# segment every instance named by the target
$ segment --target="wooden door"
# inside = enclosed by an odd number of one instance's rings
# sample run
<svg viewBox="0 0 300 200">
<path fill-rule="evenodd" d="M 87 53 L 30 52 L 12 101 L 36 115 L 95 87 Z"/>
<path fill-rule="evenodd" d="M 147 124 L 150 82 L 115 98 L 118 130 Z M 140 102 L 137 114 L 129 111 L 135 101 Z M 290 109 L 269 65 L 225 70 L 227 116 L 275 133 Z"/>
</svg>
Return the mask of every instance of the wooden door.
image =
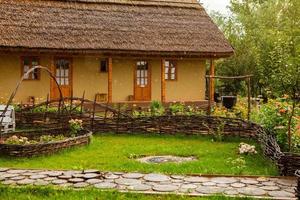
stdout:
<svg viewBox="0 0 300 200">
<path fill-rule="evenodd" d="M 72 93 L 72 59 L 70 58 L 56 58 L 54 61 L 54 63 L 52 71 L 55 76 L 57 81 L 60 86 L 63 96 L 64 97 L 71 97 Z M 52 80 L 51 83 L 51 99 L 58 99 L 60 98 L 60 94 L 57 85 L 54 83 L 56 82 Z"/>
<path fill-rule="evenodd" d="M 135 68 L 134 79 L 134 97 L 135 101 L 151 101 L 151 69 L 147 61 L 138 61 L 136 64 Z"/>
</svg>

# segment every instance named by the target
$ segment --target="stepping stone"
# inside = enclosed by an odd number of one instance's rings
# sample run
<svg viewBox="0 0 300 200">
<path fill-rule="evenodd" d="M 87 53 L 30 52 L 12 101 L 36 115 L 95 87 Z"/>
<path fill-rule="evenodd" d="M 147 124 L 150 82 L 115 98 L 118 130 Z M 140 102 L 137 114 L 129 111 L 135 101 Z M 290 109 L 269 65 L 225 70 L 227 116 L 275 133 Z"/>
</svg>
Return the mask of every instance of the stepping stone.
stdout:
<svg viewBox="0 0 300 200">
<path fill-rule="evenodd" d="M 170 179 L 171 178 L 165 175 L 159 174 L 148 174 L 146 175 L 145 175 L 143 179 L 147 181 L 158 182 L 169 181 Z"/>
<path fill-rule="evenodd" d="M 104 175 L 104 178 L 109 179 L 115 179 L 119 178 L 119 176 L 114 174 L 108 174 Z"/>
<path fill-rule="evenodd" d="M 202 185 L 205 186 L 213 186 L 218 185 L 214 182 L 203 182 Z"/>
<path fill-rule="evenodd" d="M 78 173 L 76 174 L 72 174 L 72 177 L 77 178 L 83 178 L 85 174 Z"/>
<path fill-rule="evenodd" d="M 235 183 L 231 184 L 232 187 L 237 188 L 241 188 L 246 186 L 246 184 L 242 183 Z"/>
<path fill-rule="evenodd" d="M 27 172 L 29 170 L 9 170 L 5 172 L 8 172 L 6 173 L 15 174 L 19 174 Z"/>
<path fill-rule="evenodd" d="M 43 179 L 46 181 L 50 181 L 57 180 L 57 178 L 55 177 L 48 177 Z"/>
<path fill-rule="evenodd" d="M 129 173 L 121 175 L 125 178 L 134 179 L 138 179 L 143 177 L 144 175 L 145 174 L 137 173 Z"/>
<path fill-rule="evenodd" d="M 93 169 L 88 169 L 86 170 L 85 170 L 82 172 L 86 174 L 91 173 L 98 173 L 99 175 L 100 171 L 99 170 Z"/>
<path fill-rule="evenodd" d="M 49 182 L 42 180 L 36 180 L 34 183 L 34 185 L 39 186 L 44 186 L 49 185 Z"/>
<path fill-rule="evenodd" d="M 12 180 L 17 181 L 22 180 L 26 178 L 25 176 L 14 176 L 16 177 L 11 177 L 10 180 Z"/>
<path fill-rule="evenodd" d="M 224 194 L 229 195 L 237 195 L 240 193 L 235 189 L 227 189 L 229 190 L 225 190 L 224 193 Z"/>
<path fill-rule="evenodd" d="M 127 187 L 127 189 L 135 191 L 144 191 L 151 190 L 152 187 L 148 185 L 144 184 L 139 184 L 135 185 L 131 185 Z"/>
<path fill-rule="evenodd" d="M 9 168 L 0 168 L 0 172 L 5 172 L 9 170 Z"/>
<path fill-rule="evenodd" d="M 275 183 L 271 181 L 266 181 L 268 182 L 262 182 L 263 185 L 268 186 L 275 186 L 276 184 Z"/>
<path fill-rule="evenodd" d="M 264 186 L 259 188 L 262 188 L 260 189 L 271 191 L 275 191 L 280 190 L 280 187 L 276 186 Z"/>
<path fill-rule="evenodd" d="M 64 179 L 71 179 L 72 177 L 72 175 L 62 175 L 57 178 Z"/>
<path fill-rule="evenodd" d="M 220 187 L 228 188 L 230 186 L 227 184 L 218 184 L 215 186 Z"/>
<path fill-rule="evenodd" d="M 71 178 L 73 179 L 68 179 L 69 182 L 74 183 L 82 182 L 85 180 L 81 178 Z"/>
<path fill-rule="evenodd" d="M 265 177 L 260 177 L 256 179 L 256 180 L 260 182 L 264 182 L 269 181 L 269 178 Z"/>
<path fill-rule="evenodd" d="M 242 179 L 239 181 L 245 184 L 258 184 L 259 182 L 257 180 L 253 179 Z"/>
<path fill-rule="evenodd" d="M 266 191 L 262 189 L 258 188 L 254 188 L 246 187 L 247 188 L 242 188 L 238 189 L 238 192 L 245 195 L 252 196 L 262 196 L 266 194 Z"/>
<path fill-rule="evenodd" d="M 12 180 L 8 180 L 1 182 L 1 184 L 6 185 L 12 185 L 16 184 L 16 182 Z"/>
<path fill-rule="evenodd" d="M 130 179 L 122 178 L 120 179 L 115 179 L 115 183 L 123 185 L 136 185 L 141 184 L 141 180 L 134 179 Z"/>
<path fill-rule="evenodd" d="M 0 176 L 2 177 L 0 178 L 8 178 L 20 176 L 19 174 L 5 174 Z"/>
<path fill-rule="evenodd" d="M 154 191 L 163 192 L 173 192 L 177 190 L 178 188 L 178 186 L 172 185 L 154 185 L 154 187 L 152 188 Z"/>
<path fill-rule="evenodd" d="M 181 180 L 185 178 L 184 176 L 178 175 L 171 175 L 171 178 L 176 179 L 180 179 Z"/>
<path fill-rule="evenodd" d="M 5 177 L 0 176 L 0 181 L 2 181 L 6 179 Z"/>
<path fill-rule="evenodd" d="M 194 183 L 199 183 L 206 182 L 210 181 L 210 179 L 205 177 L 199 177 L 193 176 L 195 177 L 190 177 L 184 178 L 184 181 Z"/>
<path fill-rule="evenodd" d="M 21 185 L 26 185 L 33 184 L 35 181 L 31 179 L 24 179 L 16 182 L 18 183 L 16 184 Z"/>
<path fill-rule="evenodd" d="M 45 175 L 33 175 L 28 178 L 32 179 L 42 179 L 48 177 Z"/>
<path fill-rule="evenodd" d="M 283 179 L 281 179 L 277 181 L 278 184 L 286 186 L 292 186 L 296 183 L 295 182 L 294 180 Z"/>
<path fill-rule="evenodd" d="M 125 174 L 122 172 L 114 172 L 112 173 L 119 176 Z"/>
<path fill-rule="evenodd" d="M 81 183 L 77 183 L 72 186 L 75 188 L 81 188 L 89 186 L 89 184 L 85 182 L 79 182 Z"/>
<path fill-rule="evenodd" d="M 53 177 L 57 177 L 63 174 L 62 172 L 52 171 L 54 172 L 48 172 L 48 176 Z"/>
<path fill-rule="evenodd" d="M 50 183 L 57 185 L 59 185 L 67 183 L 69 181 L 62 179 L 56 179 L 58 180 L 54 180 Z"/>
<path fill-rule="evenodd" d="M 235 178 L 220 177 L 215 177 L 217 178 L 212 178 L 211 181 L 219 184 L 229 184 L 234 183 L 239 181 Z"/>
<path fill-rule="evenodd" d="M 83 178 L 88 179 L 100 177 L 100 174 L 94 173 L 87 173 L 85 174 L 84 174 Z"/>
<path fill-rule="evenodd" d="M 103 182 L 101 183 L 95 184 L 94 187 L 101 189 L 112 189 L 116 187 L 117 185 L 115 183 Z"/>
<path fill-rule="evenodd" d="M 63 188 L 71 187 L 74 185 L 71 183 L 65 183 L 58 186 L 61 187 L 65 187 Z"/>
<path fill-rule="evenodd" d="M 172 179 L 171 182 L 174 183 L 182 183 L 184 181 L 181 179 Z"/>
<path fill-rule="evenodd" d="M 181 189 L 196 189 L 198 186 L 194 184 L 183 184 L 181 187 Z"/>
<path fill-rule="evenodd" d="M 224 189 L 224 188 L 217 187 L 213 186 L 201 186 L 199 187 L 195 190 L 199 193 L 204 194 L 219 194 L 223 193 Z"/>
<path fill-rule="evenodd" d="M 90 184 L 95 184 L 103 182 L 103 180 L 99 179 L 89 179 L 85 181 Z"/>
<path fill-rule="evenodd" d="M 292 198 L 296 196 L 292 193 L 291 193 L 284 191 L 271 191 L 267 193 L 269 194 L 269 195 L 273 197 L 279 197 Z"/>
</svg>

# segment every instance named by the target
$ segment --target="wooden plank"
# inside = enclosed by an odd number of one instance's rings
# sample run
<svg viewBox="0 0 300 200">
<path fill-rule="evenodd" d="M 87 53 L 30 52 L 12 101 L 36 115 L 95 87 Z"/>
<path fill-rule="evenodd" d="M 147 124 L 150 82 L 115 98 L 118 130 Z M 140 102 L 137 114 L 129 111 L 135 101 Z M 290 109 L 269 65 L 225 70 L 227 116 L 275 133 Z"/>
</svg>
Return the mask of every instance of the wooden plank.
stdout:
<svg viewBox="0 0 300 200">
<path fill-rule="evenodd" d="M 109 57 L 108 62 L 108 103 L 111 103 L 112 101 L 112 57 Z"/>
<path fill-rule="evenodd" d="M 244 79 L 253 77 L 253 75 L 249 75 L 239 76 L 215 76 L 207 75 L 206 78 L 210 78 L 225 79 Z"/>
<path fill-rule="evenodd" d="M 163 102 L 163 104 L 166 100 L 166 89 L 165 74 L 165 59 L 161 59 L 161 102 Z"/>
</svg>

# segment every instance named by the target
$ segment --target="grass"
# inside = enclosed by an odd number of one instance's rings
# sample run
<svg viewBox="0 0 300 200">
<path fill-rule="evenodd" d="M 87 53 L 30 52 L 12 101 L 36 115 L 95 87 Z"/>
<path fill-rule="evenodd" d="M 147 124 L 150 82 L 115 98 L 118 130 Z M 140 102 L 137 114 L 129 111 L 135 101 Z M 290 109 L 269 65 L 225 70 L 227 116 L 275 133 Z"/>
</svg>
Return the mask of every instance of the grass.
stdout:
<svg viewBox="0 0 300 200">
<path fill-rule="evenodd" d="M 238 146 L 241 141 L 257 145 L 252 140 L 243 140 L 236 138 L 229 138 L 223 142 L 213 142 L 211 137 L 197 136 L 187 136 L 179 135 L 175 136 L 165 135 L 134 135 L 98 134 L 93 137 L 92 142 L 89 146 L 69 149 L 53 155 L 30 158 L 0 158 L 0 167 L 29 168 L 64 169 L 98 169 L 108 171 L 128 171 L 151 172 L 157 172 L 175 174 L 189 174 L 193 173 L 210 174 L 239 174 L 239 171 L 231 164 L 227 162 L 229 158 L 238 158 L 239 156 L 237 152 Z M 274 164 L 262 156 L 261 151 L 256 155 L 245 155 L 246 167 L 241 174 L 250 175 L 277 175 L 278 173 Z M 170 155 L 168 154 L 182 156 L 195 156 L 200 160 L 179 164 L 146 164 L 137 162 L 134 158 L 143 155 Z"/>
<path fill-rule="evenodd" d="M 121 193 L 114 191 L 104 191 L 93 189 L 76 190 L 68 189 L 56 189 L 52 187 L 34 187 L 30 186 L 24 187 L 9 187 L 0 185 L 0 199 L 11 200 L 16 200 L 14 199 L 23 200 L 41 200 L 39 199 L 48 200 L 101 200 L 134 200 L 132 199 L 141 200 L 202 200 L 245 200 L 251 198 L 233 198 L 221 196 L 199 197 L 192 197 L 172 195 L 150 195 L 130 193 Z"/>
</svg>

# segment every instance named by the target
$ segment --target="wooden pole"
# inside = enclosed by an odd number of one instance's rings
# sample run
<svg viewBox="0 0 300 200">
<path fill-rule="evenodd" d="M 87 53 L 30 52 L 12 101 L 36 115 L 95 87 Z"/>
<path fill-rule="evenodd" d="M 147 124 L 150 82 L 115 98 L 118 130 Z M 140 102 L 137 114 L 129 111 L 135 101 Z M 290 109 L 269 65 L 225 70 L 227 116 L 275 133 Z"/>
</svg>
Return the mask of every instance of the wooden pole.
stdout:
<svg viewBox="0 0 300 200">
<path fill-rule="evenodd" d="M 250 86 L 251 82 L 251 78 L 249 76 L 247 79 L 247 86 L 248 90 L 247 88 L 248 94 L 248 110 L 247 117 L 249 123 L 250 121 L 251 106 L 251 86 L 250 88 L 251 84 Z"/>
<path fill-rule="evenodd" d="M 165 75 L 165 59 L 161 59 L 161 101 L 163 104 L 166 100 L 166 90 Z"/>
<path fill-rule="evenodd" d="M 109 57 L 108 62 L 108 103 L 112 103 L 112 59 L 113 58 Z"/>
<path fill-rule="evenodd" d="M 208 88 L 207 86 L 208 90 L 208 104 L 207 111 L 207 115 L 210 116 L 211 112 L 211 97 L 210 92 L 211 88 L 210 83 L 211 85 L 211 79 L 210 81 L 211 77 L 209 75 L 208 80 Z"/>
<path fill-rule="evenodd" d="M 214 100 L 215 86 L 214 85 L 215 81 L 213 77 L 215 76 L 215 68 L 214 61 L 212 58 L 210 61 L 210 76 L 211 76 L 209 80 L 211 81 L 209 81 L 210 83 L 210 87 L 209 92 L 210 90 L 209 94 L 210 98 L 211 101 L 215 101 Z"/>
</svg>

